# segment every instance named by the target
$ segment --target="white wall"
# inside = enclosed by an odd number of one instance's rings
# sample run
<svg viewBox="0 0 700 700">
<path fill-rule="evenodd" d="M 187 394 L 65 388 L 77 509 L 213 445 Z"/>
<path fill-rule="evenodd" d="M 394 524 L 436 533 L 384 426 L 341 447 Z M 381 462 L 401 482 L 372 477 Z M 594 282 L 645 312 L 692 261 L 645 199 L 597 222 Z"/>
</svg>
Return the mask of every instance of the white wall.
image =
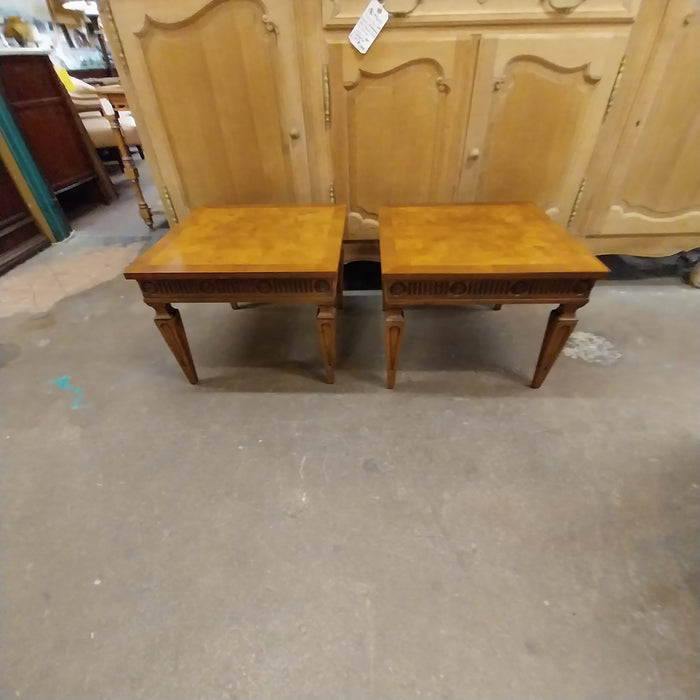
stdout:
<svg viewBox="0 0 700 700">
<path fill-rule="evenodd" d="M 0 17 L 6 17 L 10 15 L 19 15 L 24 19 L 28 19 L 33 17 L 41 20 L 50 21 L 50 15 L 45 0 L 0 0 Z"/>
</svg>

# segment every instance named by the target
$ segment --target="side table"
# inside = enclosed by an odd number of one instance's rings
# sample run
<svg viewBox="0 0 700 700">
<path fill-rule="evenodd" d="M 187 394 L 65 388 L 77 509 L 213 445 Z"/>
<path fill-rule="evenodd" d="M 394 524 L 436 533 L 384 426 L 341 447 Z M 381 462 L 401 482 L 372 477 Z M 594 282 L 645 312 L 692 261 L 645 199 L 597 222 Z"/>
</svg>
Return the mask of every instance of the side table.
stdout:
<svg viewBox="0 0 700 700">
<path fill-rule="evenodd" d="M 380 207 L 379 211 L 383 298 L 384 302 L 387 386 L 394 387 L 404 329 L 404 308 L 408 306 L 488 304 L 498 308 L 503 304 L 559 304 L 558 308 L 551 312 L 531 386 L 536 389 L 542 384 L 577 322 L 575 312 L 586 303 L 596 280 L 608 275 L 608 269 L 562 228 L 533 203 L 514 203 L 403 207 Z"/>
<path fill-rule="evenodd" d="M 178 302 L 224 302 L 236 307 L 238 302 L 312 303 L 318 305 L 317 326 L 327 381 L 333 384 L 335 362 L 336 310 L 342 304 L 342 268 L 341 249 L 346 211 L 344 205 L 323 206 L 249 207 L 202 207 L 195 210 L 134 262 L 124 273 L 126 278 L 138 280 L 145 303 L 155 310 L 155 323 L 189 381 L 194 384 L 198 378 L 179 311 L 171 305 Z"/>
</svg>

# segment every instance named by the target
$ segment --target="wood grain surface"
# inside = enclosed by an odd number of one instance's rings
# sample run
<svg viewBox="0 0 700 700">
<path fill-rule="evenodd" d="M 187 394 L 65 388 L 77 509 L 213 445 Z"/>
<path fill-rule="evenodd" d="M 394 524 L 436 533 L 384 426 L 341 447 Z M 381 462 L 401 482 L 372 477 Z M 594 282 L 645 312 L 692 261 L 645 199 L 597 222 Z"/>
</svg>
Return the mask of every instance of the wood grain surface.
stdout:
<svg viewBox="0 0 700 700">
<path fill-rule="evenodd" d="M 577 276 L 600 277 L 607 275 L 607 269 L 576 240 L 533 203 L 512 203 L 508 204 L 482 204 L 410 207 L 380 207 L 380 242 L 383 274 L 473 274 L 481 276 L 493 274 Z"/>
<path fill-rule="evenodd" d="M 325 205 L 321 206 L 275 207 L 202 207 L 195 210 L 131 265 L 124 274 L 127 278 L 148 279 L 158 276 L 200 277 L 204 275 L 222 277 L 248 273 L 337 273 L 343 235 L 345 212 L 345 205 Z"/>
</svg>

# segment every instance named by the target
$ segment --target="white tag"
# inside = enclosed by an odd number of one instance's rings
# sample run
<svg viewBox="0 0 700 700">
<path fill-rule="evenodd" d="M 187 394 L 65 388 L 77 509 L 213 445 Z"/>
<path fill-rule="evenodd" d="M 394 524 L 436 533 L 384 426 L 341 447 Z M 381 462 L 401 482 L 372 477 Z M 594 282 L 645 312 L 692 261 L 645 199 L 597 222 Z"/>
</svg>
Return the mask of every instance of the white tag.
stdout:
<svg viewBox="0 0 700 700">
<path fill-rule="evenodd" d="M 389 14 L 378 0 L 370 0 L 368 5 L 360 17 L 349 35 L 349 41 L 360 53 L 365 54 L 381 31 L 389 18 Z"/>
</svg>

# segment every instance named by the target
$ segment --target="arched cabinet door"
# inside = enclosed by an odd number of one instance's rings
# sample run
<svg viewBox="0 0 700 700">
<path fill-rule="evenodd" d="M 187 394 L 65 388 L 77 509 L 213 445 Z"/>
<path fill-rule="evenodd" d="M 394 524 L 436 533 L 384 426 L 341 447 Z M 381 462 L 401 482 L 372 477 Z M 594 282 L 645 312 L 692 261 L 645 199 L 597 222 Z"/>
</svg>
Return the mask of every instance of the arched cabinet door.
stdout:
<svg viewBox="0 0 700 700">
<path fill-rule="evenodd" d="M 607 178 L 598 180 L 586 227 L 598 250 L 614 252 L 626 250 L 632 245 L 641 253 L 666 254 L 699 246 L 700 220 L 700 3 L 696 0 L 676 0 L 666 5 L 661 27 L 621 134 L 605 144 L 603 153 L 609 161 Z"/>
<path fill-rule="evenodd" d="M 101 3 L 101 12 L 140 131 L 144 129 L 148 157 L 155 160 L 156 177 L 177 218 L 181 218 L 191 209 L 200 205 L 285 203 L 304 202 L 310 198 L 309 176 L 292 3 L 282 0 L 111 0 Z"/>
<path fill-rule="evenodd" d="M 531 201 L 537 203 L 558 223 L 567 226 L 575 212 L 587 165 L 592 153 L 627 40 L 628 28 L 598 30 L 563 30 L 546 33 L 493 33 L 482 38 L 464 165 L 460 187 L 462 199 L 477 201 Z"/>
<path fill-rule="evenodd" d="M 363 56 L 348 44 L 345 35 L 329 43 L 329 78 L 331 113 L 331 143 L 335 198 L 348 205 L 347 239 L 372 239 L 378 236 L 378 206 L 396 204 L 447 203 L 457 201 L 459 180 L 478 45 L 478 40 L 469 36 L 414 39 L 394 36 L 388 32 Z"/>
</svg>

